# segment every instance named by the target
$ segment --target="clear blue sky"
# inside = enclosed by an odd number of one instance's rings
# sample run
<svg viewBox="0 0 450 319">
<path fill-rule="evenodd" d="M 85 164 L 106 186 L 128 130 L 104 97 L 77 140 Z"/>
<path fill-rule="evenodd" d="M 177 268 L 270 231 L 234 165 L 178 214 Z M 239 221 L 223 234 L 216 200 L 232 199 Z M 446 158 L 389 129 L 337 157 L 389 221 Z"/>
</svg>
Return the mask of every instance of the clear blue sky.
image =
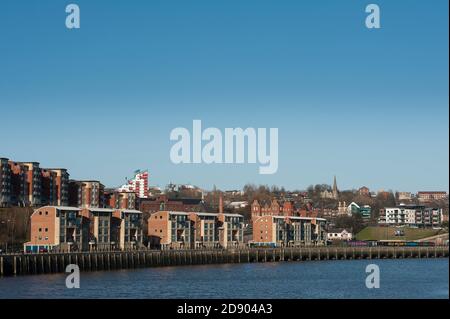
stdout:
<svg viewBox="0 0 450 319">
<path fill-rule="evenodd" d="M 43 167 L 67 167 L 74 179 L 98 179 L 108 186 L 117 186 L 137 168 L 148 168 L 151 175 L 150 184 L 164 186 L 167 182 L 192 183 L 210 190 L 215 183 L 221 189 L 242 187 L 247 182 L 282 186 L 301 189 L 316 183 L 331 183 L 335 174 L 341 189 L 355 188 L 365 185 L 372 189 L 390 189 L 404 191 L 431 190 L 449 190 L 448 0 L 370 1 L 206 0 L 174 1 L 36 1 L 8 0 L 0 2 L 0 156 L 22 161 L 39 161 Z M 192 127 L 192 119 L 202 119 L 203 126 L 226 127 L 279 127 L 279 169 L 275 175 L 259 175 L 256 165 L 173 165 L 169 159 L 170 131 L 176 127 Z M 70 2 L 79 4 L 81 11 L 81 30 L 65 29 L 65 6 Z M 381 8 L 381 30 L 365 29 L 365 5 L 376 2 Z"/>
</svg>

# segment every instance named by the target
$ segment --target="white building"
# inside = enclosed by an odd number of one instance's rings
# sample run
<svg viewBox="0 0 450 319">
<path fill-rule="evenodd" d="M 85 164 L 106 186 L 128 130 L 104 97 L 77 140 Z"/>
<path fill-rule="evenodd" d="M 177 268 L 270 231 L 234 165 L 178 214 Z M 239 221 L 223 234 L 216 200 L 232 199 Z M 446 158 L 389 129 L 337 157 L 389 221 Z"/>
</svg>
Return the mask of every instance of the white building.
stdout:
<svg viewBox="0 0 450 319">
<path fill-rule="evenodd" d="M 424 206 L 416 205 L 409 205 L 401 204 L 396 207 L 387 207 L 380 210 L 379 223 L 387 225 L 405 225 L 412 226 L 435 227 L 439 226 L 442 222 L 443 218 L 443 214 L 442 209 L 434 208 L 425 208 Z"/>
<path fill-rule="evenodd" d="M 348 216 L 352 216 L 355 213 L 359 212 L 360 208 L 360 207 L 357 203 L 353 202 L 350 204 L 349 204 L 346 210 Z"/>
<path fill-rule="evenodd" d="M 248 202 L 246 201 L 233 201 L 235 202 L 231 202 L 227 204 L 228 207 L 234 209 L 244 208 L 248 206 Z"/>
<path fill-rule="evenodd" d="M 118 188 L 119 193 L 120 192 L 134 192 L 138 198 L 147 198 L 148 196 L 148 179 L 149 175 L 147 171 L 135 171 L 135 175 L 133 179 L 128 180 L 127 184 L 125 184 Z"/>
<path fill-rule="evenodd" d="M 345 229 L 331 229 L 333 230 L 329 230 L 327 234 L 327 239 L 330 240 L 352 240 L 353 236 L 353 234 Z"/>
<path fill-rule="evenodd" d="M 396 207 L 386 207 L 381 211 L 380 216 L 379 223 L 390 225 L 415 225 L 416 221 L 416 210 L 420 207 L 413 206 L 401 205 Z"/>
</svg>

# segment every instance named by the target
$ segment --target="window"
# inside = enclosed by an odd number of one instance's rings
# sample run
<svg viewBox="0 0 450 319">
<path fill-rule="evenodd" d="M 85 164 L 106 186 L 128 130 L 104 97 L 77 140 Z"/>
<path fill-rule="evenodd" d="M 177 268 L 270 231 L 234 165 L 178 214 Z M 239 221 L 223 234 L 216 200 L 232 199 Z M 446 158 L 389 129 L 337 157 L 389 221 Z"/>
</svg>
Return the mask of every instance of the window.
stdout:
<svg viewBox="0 0 450 319">
<path fill-rule="evenodd" d="M 38 228 L 40 229 L 37 231 L 42 232 L 42 228 Z"/>
<path fill-rule="evenodd" d="M 48 211 L 47 212 L 46 210 L 45 215 L 48 215 Z"/>
<path fill-rule="evenodd" d="M 48 228 L 45 228 L 45 232 L 48 232 Z"/>
<path fill-rule="evenodd" d="M 39 211 L 39 215 L 42 215 L 42 213 L 43 212 Z"/>
</svg>

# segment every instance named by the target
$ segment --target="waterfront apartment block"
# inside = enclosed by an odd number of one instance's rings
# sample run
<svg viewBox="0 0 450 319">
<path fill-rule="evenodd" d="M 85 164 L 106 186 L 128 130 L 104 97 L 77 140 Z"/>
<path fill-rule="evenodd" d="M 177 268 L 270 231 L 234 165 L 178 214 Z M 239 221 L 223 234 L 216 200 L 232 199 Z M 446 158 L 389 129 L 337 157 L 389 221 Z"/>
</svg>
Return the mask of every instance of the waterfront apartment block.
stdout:
<svg viewBox="0 0 450 319">
<path fill-rule="evenodd" d="M 194 248 L 215 248 L 220 246 L 219 239 L 219 229 L 217 221 L 217 214 L 211 213 L 189 213 L 189 218 L 192 222 L 193 235 L 192 240 Z"/>
<path fill-rule="evenodd" d="M 293 216 L 262 216 L 254 219 L 253 222 L 253 239 L 252 243 L 258 245 L 271 245 L 279 247 L 305 246 L 320 245 L 326 245 L 327 234 L 325 229 L 326 225 L 326 220 L 322 218 L 299 217 Z"/>
<path fill-rule="evenodd" d="M 104 199 L 104 185 L 97 181 L 81 181 L 69 180 L 69 205 L 82 208 L 101 208 L 105 206 Z"/>
<path fill-rule="evenodd" d="M 151 247 L 172 248 L 183 248 L 187 249 L 223 247 L 223 248 L 236 247 L 243 243 L 243 215 L 235 214 L 192 212 L 160 211 L 152 214 L 148 220 L 148 229 L 149 243 Z"/>
<path fill-rule="evenodd" d="M 128 250 L 141 248 L 143 243 L 143 221 L 142 212 L 137 210 L 125 209 L 116 209 L 113 213 L 113 227 L 112 236 L 114 241 L 118 247 L 122 250 Z"/>
<path fill-rule="evenodd" d="M 88 249 L 89 233 L 89 217 L 84 214 L 80 208 L 60 206 L 45 206 L 35 210 L 31 216 L 31 236 L 30 241 L 24 244 L 25 252 L 38 252 L 42 249 L 49 250 L 55 250 L 63 252 L 74 251 L 84 251 Z"/>
<path fill-rule="evenodd" d="M 90 225 L 89 230 L 89 250 L 91 251 L 95 250 L 100 251 L 111 250 L 116 248 L 116 241 L 112 237 L 113 232 L 112 227 L 113 210 L 105 208 L 92 208 L 88 209 L 83 209 L 83 215 L 88 216 Z"/>
<path fill-rule="evenodd" d="M 236 247 L 240 246 L 243 242 L 243 233 L 244 227 L 243 216 L 239 214 L 235 214 L 220 213 L 218 216 L 219 240 L 220 246 L 224 248 Z"/>
<path fill-rule="evenodd" d="M 422 227 L 439 227 L 443 220 L 443 210 L 438 208 L 431 208 L 420 205 L 400 205 L 395 207 L 388 207 L 380 209 L 379 224 L 390 225 L 404 225 Z"/>
<path fill-rule="evenodd" d="M 118 249 L 125 250 L 140 248 L 142 247 L 143 239 L 142 214 L 141 211 L 125 209 L 95 208 L 84 209 L 88 212 L 90 223 L 90 250 L 114 250 Z"/>
<path fill-rule="evenodd" d="M 7 158 L 0 158 L 0 207 L 4 207 L 8 206 L 11 200 L 11 174 L 10 169 L 9 162 Z"/>
<path fill-rule="evenodd" d="M 59 252 L 96 250 L 101 251 L 114 250 L 119 249 L 123 250 L 134 249 L 142 247 L 143 238 L 142 215 L 141 211 L 122 209 L 94 208 L 82 208 L 62 206 L 44 206 L 35 210 L 31 216 L 31 237 L 29 242 L 25 243 L 25 252 L 38 252 L 42 250 Z"/>
</svg>

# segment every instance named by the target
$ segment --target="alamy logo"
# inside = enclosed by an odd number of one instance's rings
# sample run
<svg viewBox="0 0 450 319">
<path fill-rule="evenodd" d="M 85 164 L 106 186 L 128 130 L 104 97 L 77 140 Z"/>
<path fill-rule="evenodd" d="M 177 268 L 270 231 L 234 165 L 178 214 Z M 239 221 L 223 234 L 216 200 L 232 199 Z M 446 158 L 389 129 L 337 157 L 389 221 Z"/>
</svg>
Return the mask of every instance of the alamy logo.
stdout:
<svg viewBox="0 0 450 319">
<path fill-rule="evenodd" d="M 380 21 L 380 9 L 378 5 L 376 4 L 370 4 L 366 6 L 366 13 L 370 13 L 366 18 L 365 23 L 367 28 L 370 29 L 379 29 L 381 28 Z"/>
<path fill-rule="evenodd" d="M 374 264 L 370 264 L 366 266 L 366 273 L 370 273 L 369 274 L 366 278 L 365 284 L 368 289 L 379 288 L 380 288 L 380 270 L 378 266 Z"/>
<path fill-rule="evenodd" d="M 69 274 L 66 279 L 65 284 L 66 282 L 66 287 L 70 289 L 75 288 L 80 288 L 80 273 L 79 266 L 75 264 L 70 264 L 66 266 L 65 272 Z"/>
<path fill-rule="evenodd" d="M 193 120 L 192 142 L 191 135 L 188 129 L 180 127 L 173 129 L 170 134 L 170 141 L 177 141 L 172 147 L 170 151 L 170 159 L 174 164 L 187 163 L 201 163 L 210 164 L 215 163 L 240 164 L 245 163 L 245 155 L 247 152 L 247 163 L 253 164 L 260 163 L 259 174 L 273 174 L 277 172 L 278 168 L 278 128 L 270 128 L 268 137 L 266 128 L 246 128 L 245 130 L 241 128 L 225 128 L 224 137 L 219 129 L 210 127 L 202 131 L 201 120 Z M 269 147 L 267 147 L 267 140 L 269 140 Z M 208 142 L 203 145 L 203 142 Z"/>
<path fill-rule="evenodd" d="M 80 27 L 80 9 L 78 5 L 76 4 L 70 4 L 66 6 L 66 13 L 70 13 L 69 14 L 66 18 L 65 24 L 68 29 L 79 29 Z"/>
</svg>

